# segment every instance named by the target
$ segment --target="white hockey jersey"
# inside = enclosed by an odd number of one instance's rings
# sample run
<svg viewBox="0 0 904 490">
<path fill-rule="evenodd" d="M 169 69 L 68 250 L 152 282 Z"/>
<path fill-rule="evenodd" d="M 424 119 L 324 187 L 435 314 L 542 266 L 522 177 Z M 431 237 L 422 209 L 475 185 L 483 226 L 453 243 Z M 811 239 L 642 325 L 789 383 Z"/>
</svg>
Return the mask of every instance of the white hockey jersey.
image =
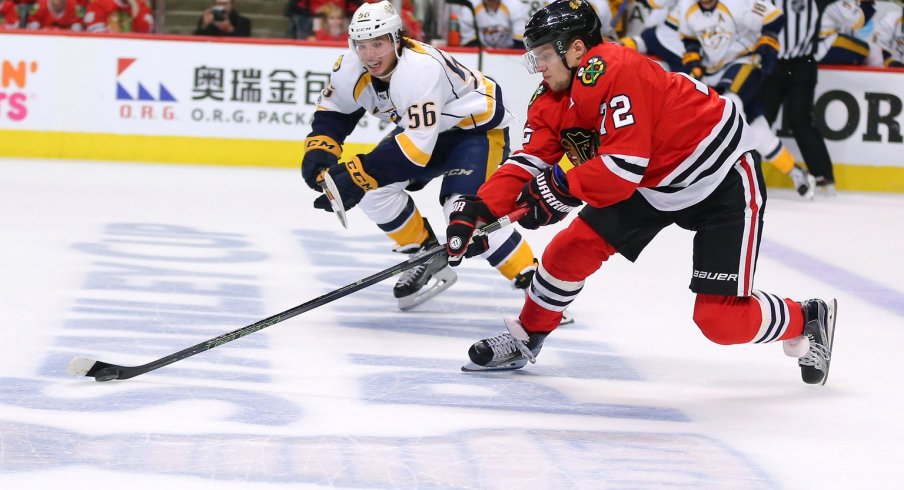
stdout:
<svg viewBox="0 0 904 490">
<path fill-rule="evenodd" d="M 476 39 L 475 26 L 475 19 L 482 46 L 493 48 L 516 48 L 516 42 L 523 42 L 524 29 L 528 18 L 526 5 L 520 0 L 500 0 L 496 9 L 492 10 L 481 0 L 471 0 L 473 10 L 460 6 L 456 6 L 461 36 L 461 42 L 464 46 Z"/>
<path fill-rule="evenodd" d="M 886 67 L 892 60 L 900 63 L 904 63 L 904 9 L 894 11 L 890 11 L 884 14 L 876 26 L 873 36 L 873 42 L 877 45 L 884 51 L 890 54 L 890 58 L 885 60 Z"/>
<path fill-rule="evenodd" d="M 704 11 L 696 0 L 679 0 L 679 32 L 683 38 L 697 39 L 701 45 L 702 64 L 707 73 L 716 72 L 730 63 L 750 55 L 762 33 L 762 28 L 782 15 L 782 11 L 773 4 L 763 0 L 719 0 L 711 11 Z"/>
<path fill-rule="evenodd" d="M 585 0 L 595 11 L 601 22 L 601 34 L 606 37 L 615 38 L 616 34 L 613 25 L 613 15 L 612 8 L 607 0 Z M 526 16 L 528 20 L 540 9 L 552 3 L 552 0 L 522 0 L 527 11 Z"/>
<path fill-rule="evenodd" d="M 448 54 L 427 44 L 411 41 L 411 47 L 405 47 L 388 84 L 371 76 L 362 64 L 354 51 L 350 50 L 340 57 L 334 65 L 328 86 L 322 92 L 315 115 L 315 128 L 329 126 L 320 124 L 317 120 L 322 111 L 331 111 L 345 115 L 353 114 L 362 108 L 369 114 L 398 126 L 402 131 L 394 136 L 399 150 L 414 166 L 425 167 L 430 159 L 439 134 L 456 128 L 464 130 L 503 128 L 508 127 L 514 119 L 501 102 L 501 90 L 493 80 L 479 72 L 463 66 Z M 347 134 L 332 134 L 328 131 L 321 131 L 339 141 L 343 141 Z M 370 162 L 385 166 L 388 162 Z"/>
<path fill-rule="evenodd" d="M 839 34 L 853 35 L 855 30 L 862 28 L 865 20 L 864 14 L 857 0 L 836 0 L 828 5 L 823 13 L 820 25 L 819 40 L 815 60 L 821 60 L 832 46 Z"/>
</svg>

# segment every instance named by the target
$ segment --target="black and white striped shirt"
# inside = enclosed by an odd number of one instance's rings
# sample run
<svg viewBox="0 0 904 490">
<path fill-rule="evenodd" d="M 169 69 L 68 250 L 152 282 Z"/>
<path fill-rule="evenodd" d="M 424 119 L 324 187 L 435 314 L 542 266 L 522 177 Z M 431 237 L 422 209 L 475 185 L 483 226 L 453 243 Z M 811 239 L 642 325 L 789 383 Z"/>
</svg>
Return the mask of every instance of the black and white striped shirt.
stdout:
<svg viewBox="0 0 904 490">
<path fill-rule="evenodd" d="M 778 58 L 787 59 L 808 56 L 814 53 L 816 45 L 816 38 L 819 28 L 820 11 L 824 9 L 828 1 L 824 0 L 772 0 L 772 2 L 784 12 L 786 25 L 779 36 L 781 47 Z"/>
</svg>

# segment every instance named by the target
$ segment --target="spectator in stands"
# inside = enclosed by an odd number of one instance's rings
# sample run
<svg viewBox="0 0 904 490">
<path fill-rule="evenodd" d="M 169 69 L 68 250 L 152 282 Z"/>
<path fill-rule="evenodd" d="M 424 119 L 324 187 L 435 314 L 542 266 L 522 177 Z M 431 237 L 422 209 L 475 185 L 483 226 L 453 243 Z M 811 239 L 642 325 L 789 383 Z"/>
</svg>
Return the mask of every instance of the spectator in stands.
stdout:
<svg viewBox="0 0 904 490">
<path fill-rule="evenodd" d="M 234 0 L 213 0 L 211 7 L 203 11 L 194 34 L 198 35 L 232 37 L 251 37 L 251 23 L 250 19 L 239 14 L 235 7 Z"/>
<path fill-rule="evenodd" d="M 336 4 L 332 3 L 327 3 L 318 9 L 316 12 L 320 20 L 319 27 L 315 32 L 315 39 L 318 41 L 331 41 L 348 42 L 348 32 L 346 22 L 346 18 L 344 10 Z"/>
<path fill-rule="evenodd" d="M 479 46 L 495 48 L 524 49 L 523 36 L 527 15 L 527 7 L 519 0 L 471 0 L 473 9 L 454 4 L 452 8 L 458 18 L 461 40 L 462 44 L 466 46 Z"/>
<path fill-rule="evenodd" d="M 897 2 L 902 8 L 888 11 L 878 19 L 874 34 L 873 41 L 882 51 L 883 62 L 884 66 L 900 68 L 904 67 L 904 1 L 898 0 Z"/>
<path fill-rule="evenodd" d="M 124 32 L 149 33 L 153 31 L 154 23 L 153 14 L 145 0 L 93 0 L 87 4 L 84 20 L 85 29 L 89 32 Z"/>
<path fill-rule="evenodd" d="M 285 16 L 289 18 L 289 29 L 287 35 L 290 39 L 308 40 L 315 36 L 314 20 L 315 16 L 312 13 L 312 0 L 288 0 L 285 10 Z"/>
<path fill-rule="evenodd" d="M 32 29 L 66 30 L 81 31 L 84 29 L 83 20 L 84 11 L 75 0 L 38 0 L 37 5 L 32 11 L 28 19 L 27 28 Z"/>
<path fill-rule="evenodd" d="M 411 0 L 402 0 L 400 15 L 403 21 L 403 25 L 406 33 L 406 37 L 419 41 L 426 41 L 426 39 L 421 22 L 415 15 L 413 5 Z M 372 0 L 368 3 L 375 3 L 375 0 Z"/>
<path fill-rule="evenodd" d="M 18 7 L 13 0 L 0 0 L 0 29 L 13 29 L 19 27 L 19 20 Z"/>
</svg>

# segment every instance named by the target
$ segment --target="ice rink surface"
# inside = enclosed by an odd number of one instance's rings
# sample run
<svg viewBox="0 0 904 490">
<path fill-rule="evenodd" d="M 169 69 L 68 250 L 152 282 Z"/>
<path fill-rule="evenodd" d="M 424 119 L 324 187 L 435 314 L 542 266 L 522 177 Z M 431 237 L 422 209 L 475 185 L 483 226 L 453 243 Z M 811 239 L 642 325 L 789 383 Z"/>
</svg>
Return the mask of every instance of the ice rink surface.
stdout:
<svg viewBox="0 0 904 490">
<path fill-rule="evenodd" d="M 502 318 L 520 311 L 520 294 L 484 262 L 472 259 L 458 269 L 459 283 L 434 300 L 408 313 L 397 310 L 389 280 L 236 341 L 132 379 L 102 383 L 64 373 L 70 358 L 82 356 L 123 365 L 143 364 L 288 309 L 404 260 L 357 208 L 349 213 L 351 230 L 343 230 L 333 216 L 310 207 L 315 196 L 292 170 L 17 160 L 0 160 L 0 314 L 0 489 L 116 489 L 421 488 L 808 489 L 899 488 L 904 477 L 904 389 L 901 354 L 904 337 L 904 195 L 846 193 L 805 203 L 788 190 L 771 190 L 756 282 L 757 288 L 796 299 L 838 297 L 839 307 L 834 361 L 827 386 L 802 384 L 795 359 L 785 357 L 779 344 L 724 347 L 708 342 L 691 320 L 694 297 L 689 291 L 692 234 L 676 228 L 666 229 L 633 265 L 616 256 L 591 278 L 571 309 L 577 323 L 557 329 L 547 340 L 537 364 L 512 373 L 477 374 L 458 371 L 472 342 L 503 331 Z M 434 186 L 414 195 L 439 234 L 444 235 Z M 538 253 L 561 225 L 526 234 Z"/>
</svg>

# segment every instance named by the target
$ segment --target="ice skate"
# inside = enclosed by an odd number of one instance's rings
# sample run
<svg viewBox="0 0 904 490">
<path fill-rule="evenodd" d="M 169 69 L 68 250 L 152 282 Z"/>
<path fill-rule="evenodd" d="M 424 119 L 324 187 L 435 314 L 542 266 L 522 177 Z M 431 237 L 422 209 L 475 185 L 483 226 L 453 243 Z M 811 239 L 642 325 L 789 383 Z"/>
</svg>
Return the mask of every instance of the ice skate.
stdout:
<svg viewBox="0 0 904 490">
<path fill-rule="evenodd" d="M 837 308 L 837 300 L 833 299 L 827 303 L 819 299 L 811 299 L 802 303 L 805 322 L 803 333 L 809 343 L 809 348 L 806 354 L 799 358 L 798 363 L 800 367 L 803 381 L 809 384 L 825 384 L 828 376 L 831 360 Z"/>
<path fill-rule="evenodd" d="M 827 197 L 833 197 L 837 196 L 837 193 L 834 182 L 829 180 L 824 177 L 819 177 L 821 178 L 816 179 L 816 189 L 820 196 Z"/>
<path fill-rule="evenodd" d="M 795 188 L 800 197 L 806 200 L 812 200 L 814 196 L 816 188 L 816 179 L 811 174 L 801 167 L 797 165 L 795 165 L 788 174 L 792 179 Z"/>
<path fill-rule="evenodd" d="M 535 259 L 533 268 L 530 268 L 520 273 L 513 279 L 512 284 L 515 289 L 523 290 L 526 295 L 536 271 L 536 267 L 537 263 Z M 565 325 L 573 323 L 575 320 L 568 310 L 565 310 L 561 319 L 559 325 Z"/>
<path fill-rule="evenodd" d="M 452 286 L 457 281 L 457 275 L 448 264 L 448 257 L 444 254 L 436 256 L 427 262 L 403 272 L 394 287 L 393 294 L 398 300 L 400 310 L 406 311 L 422 304 Z M 423 253 L 427 250 L 435 247 L 439 244 L 428 222 L 424 220 L 428 233 L 428 238 L 419 246 L 411 246 L 404 248 L 396 249 L 397 252 L 415 254 Z"/>
<path fill-rule="evenodd" d="M 504 320 L 508 331 L 493 337 L 479 341 L 472 345 L 468 352 L 470 362 L 462 367 L 462 371 L 470 372 L 483 371 L 502 371 L 519 369 L 525 366 L 528 361 L 535 364 L 537 356 L 548 333 L 540 333 L 528 334 L 523 328 L 519 320 L 511 317 Z"/>
</svg>

